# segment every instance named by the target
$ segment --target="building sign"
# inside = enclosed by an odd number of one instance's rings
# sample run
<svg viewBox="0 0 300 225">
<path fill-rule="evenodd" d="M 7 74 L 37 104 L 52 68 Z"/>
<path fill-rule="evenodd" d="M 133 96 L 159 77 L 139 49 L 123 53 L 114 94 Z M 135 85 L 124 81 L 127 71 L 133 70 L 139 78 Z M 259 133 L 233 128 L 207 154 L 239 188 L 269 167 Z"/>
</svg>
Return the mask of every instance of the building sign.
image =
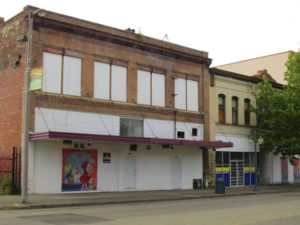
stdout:
<svg viewBox="0 0 300 225">
<path fill-rule="evenodd" d="M 111 163 L 111 153 L 103 153 L 103 163 Z"/>
<path fill-rule="evenodd" d="M 294 181 L 295 183 L 299 183 L 300 181 L 299 166 L 299 159 L 295 159 L 294 162 Z"/>
<path fill-rule="evenodd" d="M 288 159 L 282 159 L 281 162 L 281 175 L 282 183 L 287 183 L 288 181 Z"/>
<path fill-rule="evenodd" d="M 39 68 L 32 68 L 30 74 L 30 90 L 40 90 L 42 87 L 42 67 L 37 67 Z"/>
<path fill-rule="evenodd" d="M 62 166 L 62 191 L 89 191 L 97 189 L 97 150 L 85 150 L 67 149 L 63 149 Z"/>
</svg>

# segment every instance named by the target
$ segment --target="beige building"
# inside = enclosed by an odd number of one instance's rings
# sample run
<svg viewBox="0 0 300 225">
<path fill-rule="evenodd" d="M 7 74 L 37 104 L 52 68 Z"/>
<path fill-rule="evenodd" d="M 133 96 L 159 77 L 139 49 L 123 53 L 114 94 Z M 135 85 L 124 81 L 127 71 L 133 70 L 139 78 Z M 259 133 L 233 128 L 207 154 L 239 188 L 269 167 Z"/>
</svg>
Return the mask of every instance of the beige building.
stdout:
<svg viewBox="0 0 300 225">
<path fill-rule="evenodd" d="M 256 125 L 256 117 L 254 113 L 250 112 L 250 104 L 255 105 L 255 99 L 254 95 L 257 89 L 257 83 L 263 81 L 258 77 L 252 77 L 215 68 L 210 68 L 210 140 L 233 142 L 233 148 L 224 148 L 215 150 L 215 177 L 216 179 L 223 178 L 227 187 L 255 185 L 255 152 L 254 143 L 249 142 L 249 136 Z M 271 154 L 258 153 L 259 176 L 262 183 L 267 184 L 280 183 L 284 182 L 282 179 L 282 162 L 279 156 L 274 156 Z M 287 182 L 292 183 L 296 182 L 294 175 L 293 166 L 289 164 L 288 169 L 289 176 Z M 274 88 L 282 88 L 281 84 L 271 82 Z M 213 155 L 210 160 L 214 159 Z M 273 78 L 269 77 L 270 81 Z"/>
<path fill-rule="evenodd" d="M 289 53 L 293 52 L 291 51 L 287 51 L 285 52 L 280 53 L 259 57 L 255 58 L 227 64 L 218 66 L 216 68 L 220 69 L 237 73 L 244 74 L 250 76 L 256 74 L 258 70 L 267 70 L 268 73 L 275 79 L 277 83 L 286 84 L 286 82 L 284 79 L 284 73 L 286 70 L 285 64 L 288 58 Z"/>
</svg>

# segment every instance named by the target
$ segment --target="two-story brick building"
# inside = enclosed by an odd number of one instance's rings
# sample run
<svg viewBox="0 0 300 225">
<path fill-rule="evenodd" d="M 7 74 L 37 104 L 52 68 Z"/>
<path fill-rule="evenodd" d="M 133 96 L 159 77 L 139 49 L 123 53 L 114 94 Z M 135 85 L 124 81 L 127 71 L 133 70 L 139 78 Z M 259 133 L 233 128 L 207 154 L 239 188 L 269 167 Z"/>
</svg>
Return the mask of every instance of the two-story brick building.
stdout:
<svg viewBox="0 0 300 225">
<path fill-rule="evenodd" d="M 209 149 L 233 146 L 230 142 L 210 141 L 209 120 L 209 73 L 208 68 L 211 62 L 207 53 L 147 37 L 128 30 L 121 30 L 43 10 L 43 15 L 37 14 L 33 19 L 31 82 L 30 91 L 29 142 L 29 189 L 31 193 L 58 193 L 64 191 L 84 191 L 88 190 L 103 191 L 182 189 L 192 189 L 194 180 L 209 176 Z M 22 111 L 24 107 L 22 103 L 26 62 L 26 38 L 28 26 L 28 12 L 38 10 L 28 5 L 23 11 L 11 19 L 1 24 L 1 50 L 0 75 L 1 117 L 0 122 L 1 130 L 0 145 L 8 149 L 13 145 L 21 145 Z M 8 153 L 1 150 L 1 154 Z"/>
</svg>

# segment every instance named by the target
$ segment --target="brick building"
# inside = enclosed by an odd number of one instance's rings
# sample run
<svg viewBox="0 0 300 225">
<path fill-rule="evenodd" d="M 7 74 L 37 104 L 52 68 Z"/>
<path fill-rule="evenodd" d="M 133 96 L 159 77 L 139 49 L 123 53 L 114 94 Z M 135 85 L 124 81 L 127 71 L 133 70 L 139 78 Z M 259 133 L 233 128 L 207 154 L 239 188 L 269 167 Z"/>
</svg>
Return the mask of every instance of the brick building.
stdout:
<svg viewBox="0 0 300 225">
<path fill-rule="evenodd" d="M 207 179 L 213 176 L 209 171 L 209 153 L 212 149 L 232 146 L 232 143 L 210 141 L 209 118 L 209 73 L 208 68 L 211 62 L 207 53 L 147 37 L 128 29 L 124 31 L 55 13 L 44 10 L 42 14 L 34 15 L 30 96 L 29 137 L 29 189 L 31 193 L 58 193 L 64 191 L 84 191 L 88 190 L 101 191 L 146 190 L 171 189 L 192 189 L 194 179 Z M 1 38 L 0 63 L 1 130 L 0 139 L 1 155 L 9 154 L 11 146 L 19 146 L 21 142 L 23 95 L 26 61 L 26 38 L 28 26 L 28 13 L 38 9 L 27 5 L 21 13 L 0 25 Z"/>
</svg>

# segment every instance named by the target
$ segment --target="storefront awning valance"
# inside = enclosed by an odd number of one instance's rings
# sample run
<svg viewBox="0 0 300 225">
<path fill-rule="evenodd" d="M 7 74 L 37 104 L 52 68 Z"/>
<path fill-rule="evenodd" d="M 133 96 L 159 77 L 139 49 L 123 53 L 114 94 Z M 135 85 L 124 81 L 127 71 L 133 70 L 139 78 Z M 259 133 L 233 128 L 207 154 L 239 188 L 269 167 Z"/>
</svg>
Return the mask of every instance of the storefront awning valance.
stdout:
<svg viewBox="0 0 300 225">
<path fill-rule="evenodd" d="M 55 139 L 68 140 L 92 141 L 107 142 L 122 143 L 135 144 L 139 143 L 144 144 L 152 144 L 169 145 L 190 146 L 194 146 L 212 148 L 224 148 L 233 147 L 233 143 L 229 142 L 217 141 L 210 141 L 188 140 L 169 139 L 159 138 L 135 137 L 129 137 L 110 135 L 85 134 L 81 133 L 75 133 L 59 132 L 50 131 L 46 132 L 30 133 L 29 138 L 30 141 Z"/>
</svg>

